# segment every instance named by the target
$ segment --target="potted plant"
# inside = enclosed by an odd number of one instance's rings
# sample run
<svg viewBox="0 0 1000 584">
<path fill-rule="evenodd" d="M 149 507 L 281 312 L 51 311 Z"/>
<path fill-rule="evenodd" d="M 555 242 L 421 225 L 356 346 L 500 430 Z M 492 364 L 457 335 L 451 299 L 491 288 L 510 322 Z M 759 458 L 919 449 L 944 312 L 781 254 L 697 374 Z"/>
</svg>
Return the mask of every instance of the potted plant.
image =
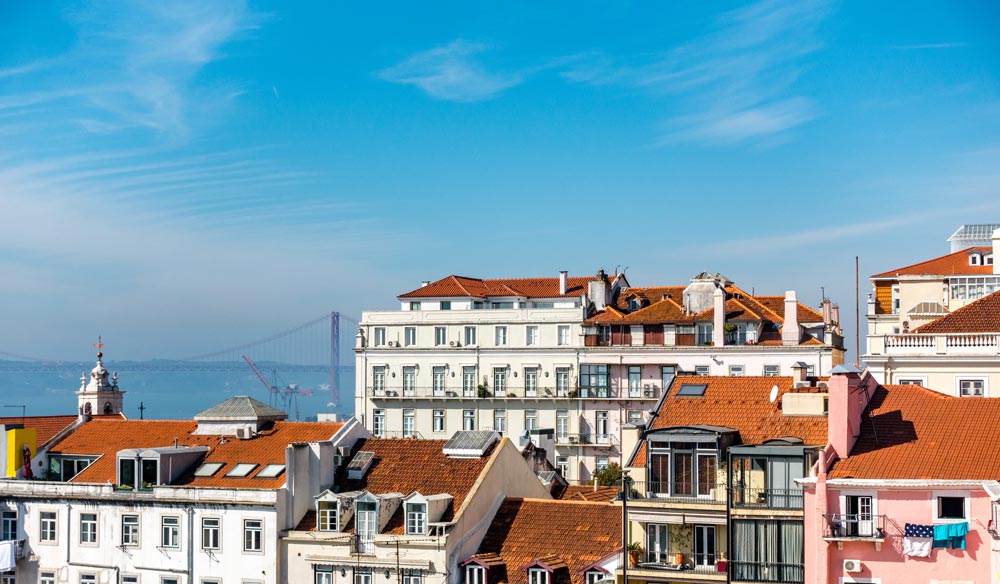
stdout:
<svg viewBox="0 0 1000 584">
<path fill-rule="evenodd" d="M 636 541 L 633 541 L 628 544 L 626 548 L 629 558 L 630 566 L 633 567 L 637 565 L 641 559 L 641 555 L 643 551 L 643 549 L 640 543 Z"/>
<path fill-rule="evenodd" d="M 484 376 L 482 381 L 477 387 L 478 393 L 478 397 L 483 398 L 492 397 L 492 393 L 488 389 L 488 380 L 486 376 Z"/>
</svg>

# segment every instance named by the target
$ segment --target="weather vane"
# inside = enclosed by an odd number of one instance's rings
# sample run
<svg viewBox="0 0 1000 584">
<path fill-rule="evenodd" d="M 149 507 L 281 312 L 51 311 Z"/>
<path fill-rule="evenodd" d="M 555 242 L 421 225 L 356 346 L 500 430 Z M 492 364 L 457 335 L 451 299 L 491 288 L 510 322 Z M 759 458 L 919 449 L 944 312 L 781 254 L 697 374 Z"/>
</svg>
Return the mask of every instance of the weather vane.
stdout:
<svg viewBox="0 0 1000 584">
<path fill-rule="evenodd" d="M 104 345 L 102 341 L 102 337 L 100 334 L 98 338 L 98 343 L 93 344 L 93 348 L 94 347 L 98 348 L 98 356 L 99 358 L 103 356 L 102 351 Z"/>
</svg>

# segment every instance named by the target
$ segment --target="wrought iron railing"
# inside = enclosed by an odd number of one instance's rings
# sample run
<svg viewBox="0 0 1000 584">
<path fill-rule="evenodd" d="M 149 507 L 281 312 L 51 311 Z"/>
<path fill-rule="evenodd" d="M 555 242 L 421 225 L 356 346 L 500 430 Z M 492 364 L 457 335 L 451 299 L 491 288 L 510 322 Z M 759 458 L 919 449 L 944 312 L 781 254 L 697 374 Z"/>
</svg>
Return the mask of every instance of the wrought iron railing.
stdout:
<svg viewBox="0 0 1000 584">
<path fill-rule="evenodd" d="M 774 489 L 733 486 L 732 507 L 762 508 L 789 509 L 803 509 L 803 491 L 799 489 Z"/>
<path fill-rule="evenodd" d="M 798 563 L 754 562 L 730 561 L 729 566 L 732 572 L 732 582 L 770 582 L 795 584 L 804 582 L 804 564 Z"/>
<path fill-rule="evenodd" d="M 724 482 L 708 481 L 632 481 L 632 489 L 629 495 L 629 500 L 662 501 L 674 501 L 715 505 L 726 505 L 726 486 Z"/>
<path fill-rule="evenodd" d="M 831 539 L 880 540 L 885 537 L 885 516 L 868 514 L 824 514 L 824 538 Z"/>
</svg>

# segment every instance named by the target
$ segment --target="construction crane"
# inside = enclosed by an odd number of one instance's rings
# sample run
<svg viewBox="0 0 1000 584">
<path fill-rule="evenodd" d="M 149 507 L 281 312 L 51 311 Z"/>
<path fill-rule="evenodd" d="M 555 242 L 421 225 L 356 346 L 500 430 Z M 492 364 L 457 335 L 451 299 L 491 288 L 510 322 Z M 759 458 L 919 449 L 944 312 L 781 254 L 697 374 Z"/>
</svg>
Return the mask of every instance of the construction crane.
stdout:
<svg viewBox="0 0 1000 584">
<path fill-rule="evenodd" d="M 307 397 L 313 393 L 310 389 L 304 389 L 300 390 L 298 384 L 290 384 L 284 387 L 279 387 L 276 371 L 272 371 L 272 378 L 270 382 L 258 367 L 247 355 L 243 355 L 242 357 L 257 377 L 264 385 L 267 389 L 269 393 L 269 405 L 276 407 L 281 410 L 287 412 L 290 405 L 294 408 L 296 421 L 300 419 L 297 398 L 300 395 Z"/>
</svg>

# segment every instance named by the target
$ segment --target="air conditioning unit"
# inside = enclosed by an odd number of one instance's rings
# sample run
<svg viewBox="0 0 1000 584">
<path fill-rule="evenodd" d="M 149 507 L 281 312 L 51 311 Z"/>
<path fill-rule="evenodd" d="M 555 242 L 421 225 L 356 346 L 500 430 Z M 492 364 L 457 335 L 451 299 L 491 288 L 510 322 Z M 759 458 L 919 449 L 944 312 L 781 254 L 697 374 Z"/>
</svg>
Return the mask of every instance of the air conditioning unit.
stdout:
<svg viewBox="0 0 1000 584">
<path fill-rule="evenodd" d="M 351 447 L 347 446 L 338 446 L 337 448 L 339 456 L 346 458 L 350 456 L 351 452 Z"/>
<path fill-rule="evenodd" d="M 459 347 L 461 346 L 459 341 L 450 341 L 449 344 L 449 346 L 454 347 Z"/>
<path fill-rule="evenodd" d="M 845 559 L 843 562 L 843 568 L 844 572 L 849 573 L 856 573 L 862 571 L 862 565 L 860 560 L 854 559 Z"/>
<path fill-rule="evenodd" d="M 578 436 L 569 436 L 569 443 L 574 444 L 578 443 L 579 439 Z"/>
<path fill-rule="evenodd" d="M 238 439 L 243 440 L 250 440 L 253 436 L 253 430 L 249 427 L 240 427 L 236 429 L 236 435 Z"/>
</svg>

